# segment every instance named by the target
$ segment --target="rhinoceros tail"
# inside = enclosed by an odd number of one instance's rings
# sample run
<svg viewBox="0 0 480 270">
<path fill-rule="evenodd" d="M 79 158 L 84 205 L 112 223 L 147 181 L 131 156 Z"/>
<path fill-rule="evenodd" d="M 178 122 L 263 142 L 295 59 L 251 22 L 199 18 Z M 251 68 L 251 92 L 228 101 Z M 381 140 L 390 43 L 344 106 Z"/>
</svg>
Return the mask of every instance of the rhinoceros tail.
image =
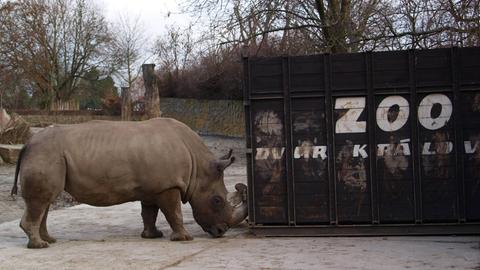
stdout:
<svg viewBox="0 0 480 270">
<path fill-rule="evenodd" d="M 13 195 L 17 195 L 18 191 L 17 182 L 18 184 L 18 177 L 20 169 L 22 158 L 24 153 L 26 149 L 26 145 L 20 150 L 16 166 L 14 181 L 14 183 L 11 191 L 11 195 L 13 198 Z"/>
</svg>

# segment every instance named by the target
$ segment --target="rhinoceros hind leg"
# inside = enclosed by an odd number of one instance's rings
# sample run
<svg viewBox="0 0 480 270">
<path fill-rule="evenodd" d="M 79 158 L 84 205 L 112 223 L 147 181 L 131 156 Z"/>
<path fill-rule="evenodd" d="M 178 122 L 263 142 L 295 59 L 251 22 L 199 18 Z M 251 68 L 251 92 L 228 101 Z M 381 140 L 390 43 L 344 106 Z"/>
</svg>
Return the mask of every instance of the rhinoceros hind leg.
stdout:
<svg viewBox="0 0 480 270">
<path fill-rule="evenodd" d="M 20 226 L 28 236 L 29 240 L 27 247 L 30 248 L 45 248 L 49 246 L 48 242 L 42 239 L 40 235 L 40 228 L 45 210 L 48 205 L 48 203 L 46 207 L 44 204 L 38 204 L 26 203 L 26 207 L 25 212 L 20 222 Z"/>
<path fill-rule="evenodd" d="M 163 237 L 163 233 L 159 230 L 156 227 L 156 221 L 159 209 L 158 206 L 154 205 L 150 205 L 143 202 L 141 203 L 142 209 L 141 215 L 143 220 L 144 225 L 144 229 L 141 235 L 142 238 L 159 238 Z"/>
<path fill-rule="evenodd" d="M 56 239 L 50 236 L 47 230 L 47 225 L 46 227 L 47 222 L 46 222 L 49 210 L 49 207 L 47 207 L 43 216 L 41 225 L 40 226 L 40 235 L 42 239 L 43 240 L 49 243 L 55 243 L 56 241 Z"/>
<path fill-rule="evenodd" d="M 186 230 L 183 225 L 183 219 L 181 209 L 181 195 L 179 189 L 171 189 L 165 191 L 160 194 L 158 201 L 158 205 L 165 216 L 166 219 L 173 231 L 170 237 L 170 240 L 175 241 L 184 241 L 193 240 L 193 238 Z"/>
</svg>

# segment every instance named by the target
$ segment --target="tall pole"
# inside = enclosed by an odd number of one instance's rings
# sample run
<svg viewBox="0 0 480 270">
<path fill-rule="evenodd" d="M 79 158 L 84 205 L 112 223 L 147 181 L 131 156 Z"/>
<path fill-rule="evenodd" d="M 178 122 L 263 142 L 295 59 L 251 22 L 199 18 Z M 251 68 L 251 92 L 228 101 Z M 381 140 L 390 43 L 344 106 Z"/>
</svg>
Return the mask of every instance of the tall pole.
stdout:
<svg viewBox="0 0 480 270">
<path fill-rule="evenodd" d="M 121 90 L 122 105 L 121 110 L 121 117 L 122 121 L 129 121 L 131 120 L 132 106 L 130 88 L 128 87 L 122 87 Z"/>
<path fill-rule="evenodd" d="M 160 102 L 158 84 L 157 78 L 154 71 L 155 64 L 143 64 L 142 67 L 143 76 L 145 89 L 145 118 L 148 119 L 162 116 L 161 115 L 160 106 Z"/>
</svg>

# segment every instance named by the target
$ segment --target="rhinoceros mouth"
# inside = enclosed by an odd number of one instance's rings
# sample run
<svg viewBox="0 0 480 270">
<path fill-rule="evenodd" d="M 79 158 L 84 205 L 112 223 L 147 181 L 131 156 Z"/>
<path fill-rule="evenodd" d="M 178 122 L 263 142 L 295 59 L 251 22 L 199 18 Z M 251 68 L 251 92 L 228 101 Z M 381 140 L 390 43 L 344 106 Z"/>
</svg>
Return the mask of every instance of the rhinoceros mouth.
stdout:
<svg viewBox="0 0 480 270">
<path fill-rule="evenodd" d="M 226 232 L 229 228 L 229 226 L 225 223 L 214 226 L 212 226 L 206 229 L 205 231 L 211 235 L 212 237 L 217 238 L 222 237 Z"/>
</svg>

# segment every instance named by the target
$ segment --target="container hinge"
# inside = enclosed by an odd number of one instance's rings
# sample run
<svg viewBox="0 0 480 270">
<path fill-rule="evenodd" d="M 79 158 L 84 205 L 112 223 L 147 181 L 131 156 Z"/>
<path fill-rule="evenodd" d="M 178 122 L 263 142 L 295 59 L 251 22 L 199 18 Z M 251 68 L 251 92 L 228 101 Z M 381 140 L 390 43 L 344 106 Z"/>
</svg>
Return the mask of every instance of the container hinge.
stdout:
<svg viewBox="0 0 480 270">
<path fill-rule="evenodd" d="M 253 152 L 252 148 L 246 148 L 246 154 L 252 154 Z"/>
<path fill-rule="evenodd" d="M 246 107 L 251 105 L 251 101 L 249 100 L 244 100 L 243 105 Z"/>
</svg>

